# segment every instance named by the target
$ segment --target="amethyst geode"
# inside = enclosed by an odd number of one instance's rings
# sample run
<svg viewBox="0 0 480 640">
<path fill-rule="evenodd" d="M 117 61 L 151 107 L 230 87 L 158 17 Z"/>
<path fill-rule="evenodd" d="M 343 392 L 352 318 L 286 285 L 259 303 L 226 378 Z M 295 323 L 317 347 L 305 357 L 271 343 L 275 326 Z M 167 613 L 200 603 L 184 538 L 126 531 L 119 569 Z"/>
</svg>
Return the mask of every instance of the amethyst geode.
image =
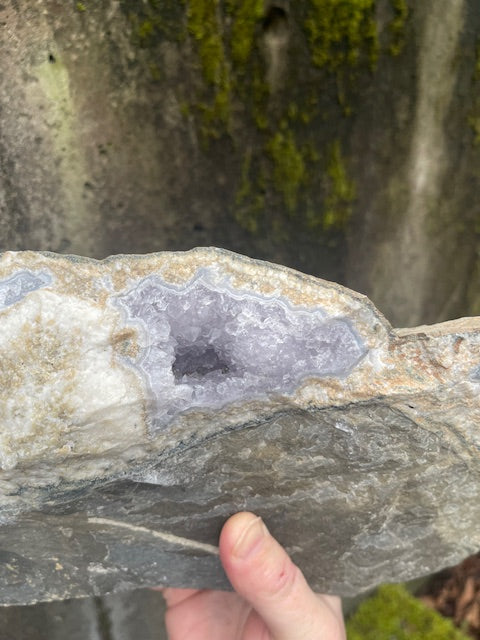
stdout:
<svg viewBox="0 0 480 640">
<path fill-rule="evenodd" d="M 454 562 L 480 546 L 479 521 L 480 379 L 480 320 L 471 318 L 429 327 L 395 331 L 366 298 L 344 288 L 280 267 L 215 249 L 197 249 L 190 252 L 111 257 L 104 261 L 31 252 L 3 253 L 0 262 L 0 602 L 7 604 L 98 594 L 144 585 L 228 588 L 216 547 L 220 525 L 235 511 L 248 508 L 261 515 L 316 589 L 352 595 L 387 580 L 407 580 Z"/>
<path fill-rule="evenodd" d="M 308 377 L 346 377 L 367 351 L 348 318 L 342 317 L 331 318 L 320 306 L 312 309 L 292 306 L 289 301 L 231 288 L 227 277 L 220 281 L 206 268 L 200 270 L 192 280 L 179 286 L 168 285 L 158 276 L 143 278 L 117 299 L 119 304 L 126 313 L 126 321 L 139 329 L 141 347 L 132 364 L 142 372 L 151 393 L 150 418 L 154 431 L 166 426 L 180 413 L 193 409 L 215 409 L 247 399 L 266 398 L 274 394 L 291 393 Z"/>
</svg>

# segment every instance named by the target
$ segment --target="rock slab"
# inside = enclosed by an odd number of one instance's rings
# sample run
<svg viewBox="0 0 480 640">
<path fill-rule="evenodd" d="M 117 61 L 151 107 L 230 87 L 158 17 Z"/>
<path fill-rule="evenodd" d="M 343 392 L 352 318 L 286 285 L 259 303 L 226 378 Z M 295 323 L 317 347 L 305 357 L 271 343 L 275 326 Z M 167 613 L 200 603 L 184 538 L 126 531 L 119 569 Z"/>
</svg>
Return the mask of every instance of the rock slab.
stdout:
<svg viewBox="0 0 480 640">
<path fill-rule="evenodd" d="M 229 588 L 216 549 L 219 531 L 227 516 L 243 508 L 259 513 L 317 590 L 353 596 L 383 581 L 407 580 L 455 562 L 480 547 L 478 492 L 480 485 L 480 319 L 470 318 L 428 327 L 395 331 L 365 297 L 336 285 L 288 269 L 212 248 L 137 256 L 115 256 L 102 261 L 46 253 L 8 252 L 0 255 L 0 601 L 4 604 L 24 604 L 163 584 L 182 587 Z"/>
</svg>

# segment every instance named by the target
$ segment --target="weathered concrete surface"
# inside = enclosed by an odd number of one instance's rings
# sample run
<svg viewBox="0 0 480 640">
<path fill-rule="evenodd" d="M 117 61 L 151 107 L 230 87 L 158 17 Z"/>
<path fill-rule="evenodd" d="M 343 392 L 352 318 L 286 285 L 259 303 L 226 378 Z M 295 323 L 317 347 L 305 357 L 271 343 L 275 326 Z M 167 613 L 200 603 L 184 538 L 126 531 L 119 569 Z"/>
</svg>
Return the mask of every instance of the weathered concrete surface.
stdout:
<svg viewBox="0 0 480 640">
<path fill-rule="evenodd" d="M 440 0 L 434 3 L 411 3 L 405 49 L 394 70 L 387 70 L 389 63 L 380 62 L 378 78 L 385 73 L 389 80 L 365 91 L 352 135 L 351 150 L 357 182 L 357 200 L 349 232 L 346 285 L 367 294 L 396 327 L 447 320 L 463 315 L 479 315 L 480 306 L 472 299 L 477 296 L 478 282 L 472 275 L 476 259 L 471 252 L 476 238 L 468 230 L 477 217 L 473 200 L 476 189 L 469 173 L 479 158 L 477 142 L 468 142 L 469 135 L 477 126 L 477 107 L 467 107 L 469 96 L 478 101 L 478 74 L 465 67 L 469 45 L 479 32 L 479 5 L 468 0 Z"/>
<path fill-rule="evenodd" d="M 343 283 L 368 295 L 397 327 L 480 314 L 479 278 L 478 221 L 480 103 L 477 43 L 480 30 L 480 6 L 477 0 L 438 0 L 434 3 L 391 0 L 335 3 L 316 0 L 231 2 L 102 0 L 98 2 L 2 0 L 0 12 L 0 249 L 35 249 L 102 257 L 113 253 L 187 249 L 200 244 L 211 244 L 284 264 Z"/>
<path fill-rule="evenodd" d="M 28 606 L 16 606 L 0 607 L 1 640 L 78 640 L 167 640 L 164 620 L 165 604 L 160 592 L 149 589 L 139 589 L 126 592 L 121 592 L 101 597 L 82 598 L 44 603 Z"/>
<path fill-rule="evenodd" d="M 214 249 L 198 249 L 191 252 L 112 257 L 104 262 L 32 252 L 3 254 L 0 259 L 0 366 L 1 474 L 0 581 L 2 603 L 22 603 L 103 593 L 150 585 L 228 588 L 215 547 L 221 525 L 232 512 L 247 508 L 260 514 L 304 571 L 314 589 L 352 595 L 383 581 L 409 579 L 455 562 L 480 546 L 478 494 L 480 483 L 479 446 L 480 320 L 471 318 L 412 330 L 394 330 L 365 297 L 335 285 L 280 267 Z"/>
<path fill-rule="evenodd" d="M 168 640 L 166 632 L 164 616 L 165 612 L 165 602 L 160 592 L 147 589 L 140 589 L 133 591 L 116 593 L 97 600 L 102 602 L 109 622 L 108 627 L 109 636 L 105 640 Z"/>
</svg>

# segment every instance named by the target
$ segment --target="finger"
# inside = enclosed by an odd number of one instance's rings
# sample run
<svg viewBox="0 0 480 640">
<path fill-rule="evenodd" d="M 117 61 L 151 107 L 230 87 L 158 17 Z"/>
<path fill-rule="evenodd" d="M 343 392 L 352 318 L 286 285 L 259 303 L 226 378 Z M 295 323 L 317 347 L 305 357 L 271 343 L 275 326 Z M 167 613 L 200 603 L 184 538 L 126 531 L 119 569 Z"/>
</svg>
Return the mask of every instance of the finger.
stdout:
<svg viewBox="0 0 480 640">
<path fill-rule="evenodd" d="M 196 639 L 201 640 L 221 640 L 237 638 L 238 630 L 243 627 L 249 611 L 249 605 L 235 593 L 210 590 L 202 590 L 181 600 L 176 600 L 172 605 L 169 601 L 165 617 L 165 622 L 169 639 L 176 640 Z M 173 594 L 176 599 L 177 594 Z"/>
<path fill-rule="evenodd" d="M 162 588 L 153 588 L 156 590 L 162 591 L 162 594 L 166 602 L 168 607 L 172 607 L 194 596 L 199 593 L 199 590 L 193 589 Z"/>
<path fill-rule="evenodd" d="M 220 539 L 220 556 L 225 570 L 235 590 L 252 605 L 265 622 L 275 640 L 306 640 L 322 638 L 322 640 L 344 640 L 343 622 L 337 600 L 318 596 L 312 592 L 300 570 L 293 563 L 283 548 L 269 533 L 261 519 L 248 512 L 242 512 L 231 517 L 224 526 Z"/>
</svg>

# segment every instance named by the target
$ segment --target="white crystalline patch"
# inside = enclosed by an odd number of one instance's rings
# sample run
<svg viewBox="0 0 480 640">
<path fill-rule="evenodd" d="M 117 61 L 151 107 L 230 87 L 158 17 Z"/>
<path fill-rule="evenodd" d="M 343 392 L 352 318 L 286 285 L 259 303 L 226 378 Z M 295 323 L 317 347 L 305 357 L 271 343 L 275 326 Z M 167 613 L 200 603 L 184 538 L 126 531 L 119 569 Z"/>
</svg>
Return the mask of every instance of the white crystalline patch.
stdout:
<svg viewBox="0 0 480 640">
<path fill-rule="evenodd" d="M 142 425 L 140 392 L 132 384 L 132 375 L 123 368 L 114 366 L 111 339 L 119 315 L 110 309 L 104 309 L 72 296 L 58 295 L 47 289 L 42 289 L 24 298 L 19 305 L 1 314 L 0 349 L 0 467 L 5 470 L 38 458 L 48 461 L 54 458 L 88 453 L 94 456 L 115 447 L 124 447 L 140 438 L 135 425 Z"/>
<path fill-rule="evenodd" d="M 306 377 L 347 376 L 367 351 L 350 321 L 345 318 L 329 318 L 322 309 L 307 310 L 293 307 L 277 299 L 262 297 L 230 288 L 227 283 L 213 285 L 206 269 L 199 275 L 183 287 L 170 286 L 156 276 L 145 277 L 127 293 L 118 298 L 117 303 L 127 314 L 127 321 L 140 329 L 140 353 L 133 363 L 146 377 L 153 396 L 152 423 L 154 429 L 166 425 L 178 414 L 191 408 L 217 408 L 241 399 L 260 397 L 270 394 L 290 392 Z"/>
</svg>

